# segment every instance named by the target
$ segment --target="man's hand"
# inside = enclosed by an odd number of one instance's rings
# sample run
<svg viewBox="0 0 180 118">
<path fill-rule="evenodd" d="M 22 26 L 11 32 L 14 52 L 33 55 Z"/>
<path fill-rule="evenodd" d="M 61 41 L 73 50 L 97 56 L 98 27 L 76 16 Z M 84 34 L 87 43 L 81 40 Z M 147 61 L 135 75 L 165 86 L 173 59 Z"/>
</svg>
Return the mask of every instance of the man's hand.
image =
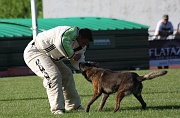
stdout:
<svg viewBox="0 0 180 118">
<path fill-rule="evenodd" d="M 159 34 L 161 35 L 159 36 L 166 36 L 166 37 L 173 34 L 173 32 L 169 31 L 170 32 L 165 31 L 161 31 Z"/>
<path fill-rule="evenodd" d="M 81 54 L 77 53 L 77 55 L 76 53 L 72 59 L 75 61 L 77 61 L 81 58 Z"/>
</svg>

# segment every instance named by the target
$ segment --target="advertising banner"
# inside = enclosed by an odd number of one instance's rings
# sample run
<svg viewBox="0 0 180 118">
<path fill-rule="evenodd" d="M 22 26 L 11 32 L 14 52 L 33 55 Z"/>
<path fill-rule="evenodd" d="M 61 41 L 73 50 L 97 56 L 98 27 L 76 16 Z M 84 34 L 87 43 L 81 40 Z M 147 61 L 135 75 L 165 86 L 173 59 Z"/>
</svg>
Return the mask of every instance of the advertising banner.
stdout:
<svg viewBox="0 0 180 118">
<path fill-rule="evenodd" d="M 180 40 L 172 39 L 174 40 L 157 40 L 149 41 L 149 55 L 150 59 L 149 63 L 150 67 L 152 67 L 157 66 L 155 67 L 162 66 L 179 66 L 180 68 Z"/>
<path fill-rule="evenodd" d="M 108 37 L 108 35 L 105 39 L 105 37 L 96 37 L 94 38 L 92 43 L 90 43 L 90 49 L 104 49 L 115 48 L 114 39 L 114 37 Z"/>
</svg>

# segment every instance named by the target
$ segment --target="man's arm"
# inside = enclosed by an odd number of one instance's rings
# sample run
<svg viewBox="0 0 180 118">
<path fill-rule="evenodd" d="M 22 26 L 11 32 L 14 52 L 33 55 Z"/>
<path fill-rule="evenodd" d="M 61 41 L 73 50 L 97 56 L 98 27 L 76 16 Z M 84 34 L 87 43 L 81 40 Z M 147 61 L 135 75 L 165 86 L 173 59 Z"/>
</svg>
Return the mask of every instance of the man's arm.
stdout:
<svg viewBox="0 0 180 118">
<path fill-rule="evenodd" d="M 74 59 L 78 58 L 76 54 L 75 56 L 75 52 L 74 52 L 72 47 L 71 45 L 72 41 L 76 39 L 78 35 L 78 28 L 76 27 L 72 27 L 68 29 L 61 35 L 63 36 L 59 36 L 58 39 L 55 39 L 60 41 L 55 42 L 56 47 L 63 55 L 64 56 L 68 59 L 70 59 L 74 57 L 76 58 Z"/>
<path fill-rule="evenodd" d="M 80 59 L 78 60 L 71 59 L 70 62 L 74 68 L 75 70 L 79 70 L 79 63 L 81 62 L 85 62 L 85 55 L 84 54 L 86 50 L 86 46 L 84 47 L 80 50 L 77 52 L 76 53 L 80 55 Z"/>
</svg>

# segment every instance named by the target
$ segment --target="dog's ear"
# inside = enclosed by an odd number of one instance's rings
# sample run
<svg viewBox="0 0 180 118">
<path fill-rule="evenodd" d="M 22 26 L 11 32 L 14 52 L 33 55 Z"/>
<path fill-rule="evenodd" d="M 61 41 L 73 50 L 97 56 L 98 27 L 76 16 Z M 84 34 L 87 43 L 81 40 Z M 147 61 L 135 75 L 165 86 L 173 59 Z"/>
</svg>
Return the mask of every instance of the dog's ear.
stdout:
<svg viewBox="0 0 180 118">
<path fill-rule="evenodd" d="M 87 63 L 87 66 L 92 67 L 99 67 L 99 63 L 97 62 L 89 61 L 85 62 Z"/>
</svg>

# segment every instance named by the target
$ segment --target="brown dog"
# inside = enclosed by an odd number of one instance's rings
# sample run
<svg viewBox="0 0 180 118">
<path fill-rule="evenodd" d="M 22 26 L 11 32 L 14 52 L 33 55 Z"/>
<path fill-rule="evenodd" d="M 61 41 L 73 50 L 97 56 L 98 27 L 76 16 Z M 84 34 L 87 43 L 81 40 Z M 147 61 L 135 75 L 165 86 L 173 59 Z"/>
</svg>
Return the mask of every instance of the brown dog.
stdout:
<svg viewBox="0 0 180 118">
<path fill-rule="evenodd" d="M 141 104 L 142 105 L 142 109 L 145 109 L 146 108 L 146 104 L 143 99 L 141 95 L 142 87 L 143 89 L 142 82 L 143 81 L 148 80 L 161 76 L 165 75 L 167 72 L 166 70 L 151 72 L 143 76 L 139 76 L 137 73 L 131 72 L 116 72 L 114 71 L 101 68 L 98 68 L 96 63 L 92 63 L 86 62 L 80 64 L 80 68 L 84 77 L 90 82 L 92 83 L 94 91 L 94 93 L 91 99 L 87 105 L 85 111 L 89 113 L 90 107 L 95 100 L 102 94 L 103 94 L 102 99 L 100 105 L 98 109 L 99 111 L 102 110 L 103 107 L 106 101 L 110 94 L 117 92 L 116 101 L 116 105 L 114 109 L 114 113 L 115 112 L 119 109 L 121 100 L 126 96 L 130 94 L 133 94 Z"/>
</svg>

